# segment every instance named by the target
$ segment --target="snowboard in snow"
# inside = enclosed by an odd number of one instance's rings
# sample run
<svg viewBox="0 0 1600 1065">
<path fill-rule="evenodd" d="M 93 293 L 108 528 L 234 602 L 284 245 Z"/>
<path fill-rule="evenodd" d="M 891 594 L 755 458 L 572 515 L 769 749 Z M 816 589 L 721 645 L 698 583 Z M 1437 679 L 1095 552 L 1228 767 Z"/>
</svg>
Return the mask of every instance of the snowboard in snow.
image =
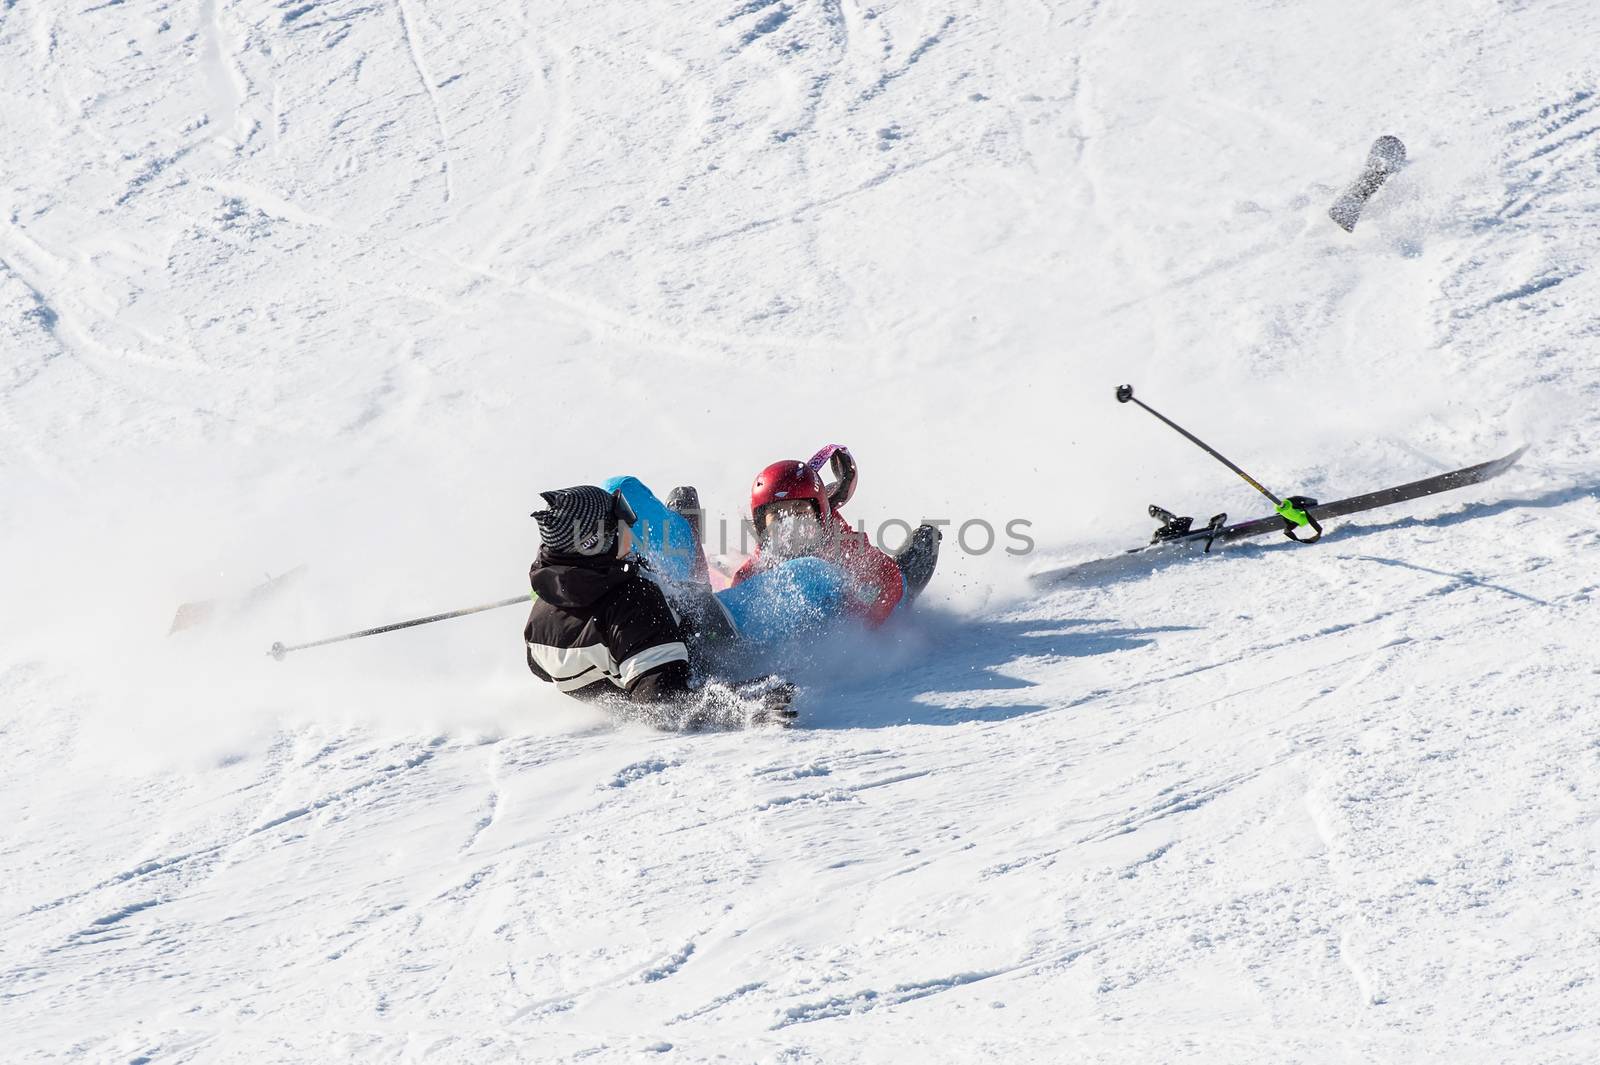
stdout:
<svg viewBox="0 0 1600 1065">
<path fill-rule="evenodd" d="M 1371 149 L 1363 172 L 1334 202 L 1329 211 L 1330 217 L 1347 232 L 1353 231 L 1367 202 L 1394 172 L 1404 164 L 1407 155 L 1403 143 L 1394 135 L 1383 135 L 1376 140 Z"/>
<path fill-rule="evenodd" d="M 1210 551 L 1212 547 L 1285 530 L 1285 519 L 1276 515 L 1228 525 L 1225 515 L 1219 515 L 1203 527 L 1156 540 L 1145 546 L 1131 549 L 1118 556 L 1083 563 L 1035 574 L 1032 579 L 1038 584 L 1087 576 L 1114 567 L 1131 556 L 1188 550 Z M 1327 503 L 1312 504 L 1305 509 L 1317 521 L 1376 509 L 1484 482 L 1498 476 L 1516 464 L 1528 448 L 1524 445 L 1511 453 L 1496 459 L 1399 485 Z M 1152 514 L 1161 509 L 1152 506 Z"/>
</svg>

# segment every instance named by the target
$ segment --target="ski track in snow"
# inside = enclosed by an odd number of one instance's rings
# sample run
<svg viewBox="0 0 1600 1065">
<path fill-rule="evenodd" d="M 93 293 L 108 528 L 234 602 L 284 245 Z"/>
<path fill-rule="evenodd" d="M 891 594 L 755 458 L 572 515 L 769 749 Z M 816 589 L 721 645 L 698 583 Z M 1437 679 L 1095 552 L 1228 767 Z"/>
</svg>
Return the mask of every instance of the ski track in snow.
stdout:
<svg viewBox="0 0 1600 1065">
<path fill-rule="evenodd" d="M 1493 19 L 1329 0 L 1224 13 L 1179 4 L 782 0 L 453 7 L 446 19 L 418 0 L 63 8 L 0 0 L 0 76 L 8 145 L 0 176 L 0 598 L 29 606 L 0 616 L 0 1022 L 16 1061 L 881 1061 L 1592 1062 L 1600 1036 L 1600 727 L 1595 627 L 1599 546 L 1600 95 L 1588 53 L 1600 16 L 1579 0 L 1502 5 Z M 802 664 L 798 729 L 665 734 L 538 698 L 522 671 L 513 610 L 268 661 L 271 639 L 342 631 L 495 595 L 525 579 L 534 488 L 632 471 L 659 488 L 689 481 L 734 527 L 752 469 L 826 441 L 848 442 L 864 464 L 855 517 L 1028 517 L 1044 558 L 948 555 L 917 614 Z M 1166 430 L 1109 400 L 1124 380 L 1271 484 L 1329 499 L 1534 444 L 1521 465 L 1490 484 L 1339 522 L 1314 549 L 1265 540 L 1201 558 L 1120 560 L 1079 581 L 1022 586 L 1021 573 L 1108 555 L 1145 537 L 1144 505 L 1255 516 L 1259 500 Z M 238 630 L 165 639 L 171 608 L 309 562 L 309 580 Z M 1325 214 L 1379 132 L 1400 134 L 1410 156 L 1346 235 Z"/>
<path fill-rule="evenodd" d="M 424 57 L 418 33 L 414 28 L 414 20 L 408 9 L 407 0 L 396 0 L 396 7 L 406 45 L 418 78 L 427 97 L 439 134 L 439 147 L 442 154 L 441 168 L 445 184 L 445 201 L 450 201 L 455 196 L 450 167 L 450 147 L 448 130 L 440 103 L 437 86 Z"/>
</svg>

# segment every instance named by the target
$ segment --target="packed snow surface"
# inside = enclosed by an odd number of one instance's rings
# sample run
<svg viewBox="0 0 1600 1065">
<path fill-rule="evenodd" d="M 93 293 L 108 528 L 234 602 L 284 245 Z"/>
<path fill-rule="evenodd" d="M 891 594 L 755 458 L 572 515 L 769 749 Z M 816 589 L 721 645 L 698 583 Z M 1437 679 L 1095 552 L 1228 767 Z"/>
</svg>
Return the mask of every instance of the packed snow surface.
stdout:
<svg viewBox="0 0 1600 1065">
<path fill-rule="evenodd" d="M 879 1062 L 1593 1062 L 1600 1059 L 1600 89 L 1593 0 L 1397 4 L 1383 0 L 901 0 L 0 2 L 0 1057 L 9 1062 Z M 756 469 L 839 441 L 862 463 L 855 519 L 949 519 L 941 571 L 915 613 L 876 633 L 828 641 L 797 664 L 799 728 L 687 735 L 622 722 L 538 689 L 524 667 L 516 608 L 270 659 L 266 647 L 517 595 L 535 546 L 536 491 L 631 472 L 660 490 L 687 482 L 733 530 Z M 1063 581 L 1028 577 L 1142 542 L 1145 505 L 1256 518 L 1263 499 L 1112 390 L 1126 381 L 1276 489 L 1332 499 L 1533 447 L 1494 483 L 1338 522 L 1314 548 L 1277 539 Z M 1410 156 L 1347 235 L 1326 214 L 1380 133 L 1401 136 Z M 301 565 L 307 568 L 251 610 L 167 637 L 177 604 L 236 594 Z M 1037 546 L 1008 555 L 1013 520 Z"/>
</svg>

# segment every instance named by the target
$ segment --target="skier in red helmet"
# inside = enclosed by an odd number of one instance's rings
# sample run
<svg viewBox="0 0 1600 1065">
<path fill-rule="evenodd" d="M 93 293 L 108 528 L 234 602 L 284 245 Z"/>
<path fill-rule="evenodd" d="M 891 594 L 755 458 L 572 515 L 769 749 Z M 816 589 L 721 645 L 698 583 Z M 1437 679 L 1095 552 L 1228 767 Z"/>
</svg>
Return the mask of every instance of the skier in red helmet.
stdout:
<svg viewBox="0 0 1600 1065">
<path fill-rule="evenodd" d="M 838 565 L 850 582 L 852 603 L 870 625 L 882 624 L 901 602 L 913 600 L 930 581 L 937 558 L 940 534 L 933 525 L 920 525 L 905 548 L 893 556 L 879 549 L 847 522 L 839 511 L 855 492 L 857 465 L 846 447 L 829 444 L 806 462 L 788 459 L 770 464 L 757 475 L 751 491 L 751 515 L 758 537 L 756 551 L 731 578 L 734 585 L 781 562 L 800 557 L 817 557 Z M 820 472 L 827 465 L 837 480 L 826 485 Z"/>
</svg>

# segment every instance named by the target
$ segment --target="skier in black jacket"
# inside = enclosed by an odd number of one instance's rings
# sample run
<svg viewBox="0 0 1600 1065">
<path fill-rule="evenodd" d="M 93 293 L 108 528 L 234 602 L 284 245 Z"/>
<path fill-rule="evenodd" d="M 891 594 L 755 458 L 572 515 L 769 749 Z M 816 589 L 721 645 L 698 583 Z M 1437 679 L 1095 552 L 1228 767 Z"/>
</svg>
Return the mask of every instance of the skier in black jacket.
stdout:
<svg viewBox="0 0 1600 1065">
<path fill-rule="evenodd" d="M 679 701 L 688 695 L 691 676 L 687 638 L 682 621 L 659 585 L 628 554 L 632 542 L 629 527 L 636 519 L 624 497 L 595 486 L 580 486 L 539 493 L 547 506 L 531 515 L 538 521 L 543 543 L 529 576 L 536 597 L 525 630 L 528 664 L 533 673 L 569 695 L 584 698 L 623 693 L 634 703 Z"/>
</svg>

